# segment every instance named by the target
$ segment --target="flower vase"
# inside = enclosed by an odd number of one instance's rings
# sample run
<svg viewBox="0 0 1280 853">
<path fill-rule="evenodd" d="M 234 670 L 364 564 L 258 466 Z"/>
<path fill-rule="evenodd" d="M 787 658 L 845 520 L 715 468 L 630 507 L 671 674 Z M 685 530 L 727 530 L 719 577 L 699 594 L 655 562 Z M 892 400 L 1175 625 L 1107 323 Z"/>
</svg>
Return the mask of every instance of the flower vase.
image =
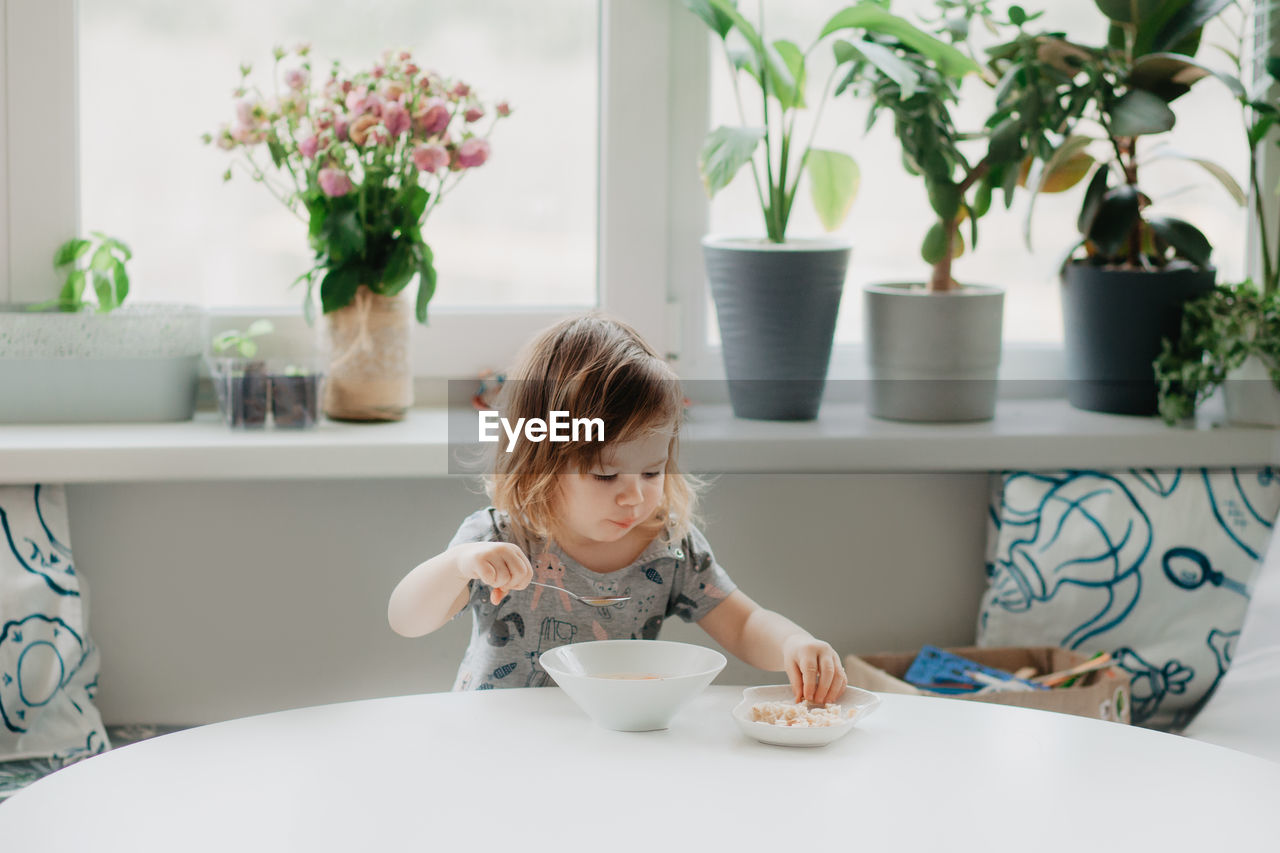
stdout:
<svg viewBox="0 0 1280 853">
<path fill-rule="evenodd" d="M 413 320 L 411 303 L 402 295 L 390 297 L 377 294 L 362 284 L 349 305 L 326 314 L 330 360 L 323 395 L 323 410 L 330 419 L 354 421 L 397 421 L 402 419 L 414 401 L 410 336 Z"/>
</svg>

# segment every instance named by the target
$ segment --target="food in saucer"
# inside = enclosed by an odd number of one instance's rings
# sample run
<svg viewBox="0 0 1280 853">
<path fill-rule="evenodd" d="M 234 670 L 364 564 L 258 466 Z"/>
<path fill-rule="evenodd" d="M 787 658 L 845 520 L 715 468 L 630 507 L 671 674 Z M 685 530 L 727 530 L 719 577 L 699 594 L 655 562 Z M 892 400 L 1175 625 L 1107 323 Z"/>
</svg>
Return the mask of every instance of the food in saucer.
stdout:
<svg viewBox="0 0 1280 853">
<path fill-rule="evenodd" d="M 853 715 L 854 711 L 844 712 L 840 704 L 823 705 L 810 702 L 795 703 L 774 701 L 755 704 L 751 708 L 751 720 L 779 726 L 802 728 L 834 726 L 845 722 Z"/>
</svg>

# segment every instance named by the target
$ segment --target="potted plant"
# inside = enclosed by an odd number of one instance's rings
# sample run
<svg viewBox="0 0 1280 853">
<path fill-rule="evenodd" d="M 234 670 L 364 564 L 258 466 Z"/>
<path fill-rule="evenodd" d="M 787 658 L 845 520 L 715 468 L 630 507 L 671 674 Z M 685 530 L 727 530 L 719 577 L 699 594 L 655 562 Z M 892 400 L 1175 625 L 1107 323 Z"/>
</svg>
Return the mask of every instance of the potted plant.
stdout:
<svg viewBox="0 0 1280 853">
<path fill-rule="evenodd" d="M 313 427 L 319 422 L 320 383 L 323 375 L 320 370 L 294 363 L 288 363 L 281 367 L 272 369 L 270 373 L 270 391 L 272 422 L 275 427 L 298 429 Z"/>
<path fill-rule="evenodd" d="M 737 417 L 776 420 L 806 420 L 816 417 L 820 405 L 851 246 L 842 241 L 788 239 L 787 230 L 802 174 L 808 174 L 814 206 L 826 230 L 834 230 L 846 217 L 858 186 L 860 172 L 848 154 L 814 147 L 812 134 L 806 144 L 796 138 L 796 116 L 810 106 L 806 62 L 828 34 L 842 30 L 898 29 L 904 22 L 877 6 L 847 10 L 829 21 L 822 35 L 805 49 L 790 40 L 767 41 L 763 24 L 754 25 L 738 12 L 736 0 L 684 0 L 685 6 L 705 23 L 724 49 L 737 96 L 741 125 L 716 127 L 707 137 L 698 162 L 705 188 L 712 197 L 746 167 L 751 174 L 765 227 L 765 239 L 709 235 L 702 240 L 708 278 L 716 307 L 732 406 Z M 952 48 L 913 28 L 905 34 L 920 50 L 953 61 L 968 62 Z M 746 83 L 762 108 L 759 125 L 748 119 L 740 86 Z M 820 93 L 814 131 L 829 93 L 830 80 Z"/>
<path fill-rule="evenodd" d="M 199 361 L 205 333 L 206 313 L 196 306 L 125 303 L 132 285 L 127 266 L 133 254 L 122 240 L 95 231 L 84 237 L 73 237 L 57 248 L 52 262 L 60 282 L 57 295 L 39 304 L 0 305 L 0 422 L 20 423 L 177 421 L 191 419 L 195 409 Z"/>
<path fill-rule="evenodd" d="M 1008 207 L 1031 159 L 1051 151 L 1076 115 L 1071 78 L 1044 61 L 1053 37 L 1030 33 L 1025 26 L 1039 17 L 1010 6 L 1007 19 L 998 19 L 985 1 L 942 2 L 945 26 L 954 38 L 967 43 L 974 19 L 981 19 L 987 30 L 1012 39 L 990 51 L 989 68 L 981 69 L 975 62 L 943 64 L 893 33 L 872 37 L 876 49 L 837 42 L 837 55 L 849 68 L 838 89 L 871 99 L 871 123 L 884 111 L 892 114 L 905 170 L 922 179 L 935 217 L 924 237 L 920 255 L 932 268 L 927 282 L 870 284 L 865 290 L 864 317 L 870 378 L 869 413 L 876 417 L 912 421 L 971 421 L 991 419 L 995 411 L 997 374 L 1002 350 L 1003 290 L 989 285 L 959 284 L 953 276 L 953 261 L 967 249 L 978 246 L 979 223 L 999 191 Z M 958 101 L 961 79 L 973 71 L 995 89 L 994 110 L 978 132 L 965 132 L 956 126 L 949 107 Z M 1076 159 L 1052 164 L 1040 181 L 1046 191 L 1063 191 L 1081 178 L 1081 163 Z M 971 143 L 979 150 L 968 157 L 963 151 Z"/>
<path fill-rule="evenodd" d="M 1211 246 L 1201 231 L 1185 220 L 1159 215 L 1151 197 L 1140 188 L 1139 163 L 1148 139 L 1171 130 L 1177 120 L 1170 104 L 1211 72 L 1195 59 L 1204 25 L 1229 4 L 1229 0 L 1170 0 L 1160 3 L 1125 0 L 1094 0 L 1111 25 L 1107 45 L 1091 48 L 1062 42 L 1063 66 L 1072 68 L 1084 106 L 1084 118 L 1097 132 L 1073 134 L 1052 157 L 1059 159 L 1090 149 L 1099 151 L 1077 222 L 1081 237 L 1062 273 L 1062 298 L 1069 402 L 1080 409 L 1122 414 L 1151 415 L 1157 412 L 1157 389 L 1152 364 L 1165 337 L 1177 344 L 1184 303 L 1213 289 L 1215 270 L 1210 264 Z M 1226 176 L 1220 167 L 1199 158 L 1195 160 L 1221 179 Z"/>
<path fill-rule="evenodd" d="M 234 329 L 221 332 L 213 338 L 212 345 L 214 355 L 210 362 L 210 371 L 220 411 L 227 426 L 234 428 L 264 428 L 266 424 L 270 395 L 270 383 L 265 362 L 257 357 L 258 345 L 254 338 L 270 333 L 275 329 L 269 320 L 260 319 L 253 322 L 243 333 Z"/>
<path fill-rule="evenodd" d="M 332 350 L 323 408 L 330 417 L 347 420 L 400 420 L 413 402 L 409 303 L 402 294 L 413 280 L 419 281 L 414 310 L 418 322 L 426 323 L 428 304 L 436 288 L 434 254 L 421 231 L 429 214 L 470 170 L 485 164 L 490 154 L 489 136 L 496 121 L 510 114 L 506 102 L 486 106 L 466 83 L 420 69 L 408 52 L 388 53 L 370 68 L 346 75 L 335 62 L 321 84 L 314 83 L 309 48 L 276 49 L 271 94 L 249 84 L 250 66 L 242 66 L 235 119 L 204 140 L 237 156 L 235 162 L 307 225 L 315 266 L 297 279 L 308 283 L 303 313 L 311 320 L 313 289 L 317 283 Z"/>
<path fill-rule="evenodd" d="M 1168 425 L 1193 416 L 1198 404 L 1222 387 L 1228 422 L 1250 425 L 1280 427 L 1280 235 L 1268 216 L 1265 202 L 1267 189 L 1261 183 L 1261 149 L 1271 130 L 1280 122 L 1280 100 L 1269 91 L 1280 78 L 1280 58 L 1270 57 L 1265 64 L 1267 75 L 1258 91 L 1251 95 L 1242 81 L 1244 49 L 1243 36 L 1233 55 L 1236 61 L 1235 75 L 1217 73 L 1241 105 L 1246 141 L 1250 152 L 1249 180 L 1253 198 L 1252 215 L 1258 242 L 1259 282 L 1250 279 L 1242 282 L 1219 284 L 1211 291 L 1186 303 L 1179 339 L 1165 341 L 1154 366 L 1159 388 L 1159 413 Z"/>
</svg>

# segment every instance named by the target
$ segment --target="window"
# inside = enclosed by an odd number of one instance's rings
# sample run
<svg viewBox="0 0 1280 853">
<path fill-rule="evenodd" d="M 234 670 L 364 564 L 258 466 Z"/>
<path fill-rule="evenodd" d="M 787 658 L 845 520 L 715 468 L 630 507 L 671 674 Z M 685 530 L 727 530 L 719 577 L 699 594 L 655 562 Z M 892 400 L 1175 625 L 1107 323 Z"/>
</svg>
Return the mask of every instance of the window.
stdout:
<svg viewBox="0 0 1280 853">
<path fill-rule="evenodd" d="M 833 375 L 851 375 L 861 358 L 853 348 L 861 340 L 861 286 L 876 281 L 923 280 L 928 270 L 919 254 L 920 242 L 933 218 L 922 182 L 902 170 L 900 148 L 892 133 L 892 116 L 882 115 L 870 134 L 864 133 L 868 105 L 848 94 L 827 101 L 814 144 L 848 152 L 860 163 L 861 189 L 846 223 L 835 233 L 852 241 L 853 253 L 838 325 Z M 1061 346 L 1061 319 L 1056 266 L 1077 234 L 1075 224 L 1084 184 L 1066 193 L 1040 196 L 1036 203 L 1032 252 L 1023 245 L 1028 198 L 1020 192 L 1011 210 L 1005 212 L 999 194 L 991 212 L 981 221 L 979 249 L 957 260 L 954 273 L 959 280 L 1005 287 L 1005 352 L 1051 352 Z M 1239 279 L 1245 272 L 1244 210 L 1199 166 L 1175 160 L 1159 160 L 1146 167 L 1142 182 L 1165 212 L 1197 223 L 1211 240 L 1221 280 Z M 1223 86 L 1207 79 L 1173 105 L 1180 118 L 1175 130 L 1158 141 L 1184 152 L 1216 160 L 1245 186 L 1248 158 L 1239 108 Z M 763 235 L 763 224 L 750 177 L 745 171 L 710 204 L 710 232 Z M 846 3 L 784 4 L 765 1 L 767 37 L 792 39 L 805 48 L 826 19 Z M 1084 16 L 1071 3 L 1027 3 L 1028 10 L 1045 9 L 1044 25 L 1087 43 L 1101 43 L 1107 26 L 1091 2 Z M 711 126 L 740 122 L 723 51 L 717 38 L 711 50 Z M 991 93 L 980 81 L 969 80 L 954 116 L 961 129 L 977 129 L 988 111 Z M 811 236 L 823 233 L 804 186 L 796 202 L 789 234 Z M 1200 58 L 1210 62 L 1226 62 L 1210 45 L 1230 45 L 1233 37 L 1221 20 L 1207 27 Z M 703 294 L 702 339 L 694 338 L 690 350 L 718 346 L 718 333 L 709 299 Z M 809 72 L 811 102 L 815 102 L 833 63 L 826 48 Z M 894 0 L 893 11 L 920 23 L 919 14 L 933 14 L 933 0 Z M 743 0 L 740 7 L 750 20 L 758 20 L 760 0 Z M 758 98 L 747 99 L 748 120 L 759 121 Z M 1233 27 L 1240 25 L 1242 16 L 1234 8 L 1225 14 Z M 714 370 L 714 358 L 702 356 L 703 370 Z M 807 127 L 796 138 L 809 139 Z"/>
<path fill-rule="evenodd" d="M 442 71 L 462 77 L 491 99 L 507 98 L 516 112 L 494 134 L 494 159 L 469 177 L 426 225 L 441 276 L 429 327 L 415 336 L 415 358 L 422 377 L 457 377 L 504 365 L 531 334 L 568 311 L 596 305 L 627 318 L 662 347 L 666 260 L 666 192 L 652 176 L 665 174 L 665 145 L 655 160 L 650 139 L 666 139 L 666 116 L 636 109 L 636 103 L 664 104 L 669 86 L 666 61 L 674 4 L 603 0 L 479 0 L 469 3 L 405 0 L 251 3 L 245 0 L 191 6 L 152 0 L 50 0 L 44 3 L 2 2 L 8 75 L 3 92 L 9 168 L 0 167 L 0 189 L 7 183 L 6 272 L 0 296 L 28 302 L 47 297 L 55 285 L 48 263 L 57 244 L 82 226 L 117 234 L 134 245 L 134 299 L 205 302 L 226 326 L 266 313 L 286 335 L 309 336 L 298 314 L 302 295 L 285 287 L 309 266 L 304 227 L 262 190 L 237 176 L 229 187 L 220 182 L 228 160 L 198 137 L 229 117 L 241 60 L 268 71 L 272 45 L 309 41 L 320 64 L 336 56 L 352 68 L 371 62 L 386 48 L 407 48 Z"/>
<path fill-rule="evenodd" d="M 252 62 L 251 80 L 271 96 L 272 45 L 312 44 L 312 76 L 323 79 L 335 58 L 348 70 L 370 67 L 387 48 L 409 50 L 421 65 L 468 81 L 487 103 L 506 98 L 515 108 L 514 118 L 496 125 L 492 160 L 465 179 L 427 222 L 425 236 L 436 252 L 440 284 L 432 306 L 595 305 L 595 237 L 598 13 L 594 4 L 568 0 L 529 4 L 520 0 L 475 0 L 467 4 L 413 0 L 383 0 L 374 13 L 339 1 L 259 3 L 254 0 L 227 0 L 214 4 L 176 4 L 162 0 L 79 0 L 81 219 L 84 226 L 132 237 L 136 299 L 201 302 L 215 308 L 296 307 L 302 292 L 287 285 L 312 264 L 304 225 L 239 169 L 226 187 L 220 177 L 232 158 L 199 142 L 200 135 L 231 119 L 240 63 Z M 381 26 L 353 26 L 353 20 L 379 21 Z"/>
</svg>

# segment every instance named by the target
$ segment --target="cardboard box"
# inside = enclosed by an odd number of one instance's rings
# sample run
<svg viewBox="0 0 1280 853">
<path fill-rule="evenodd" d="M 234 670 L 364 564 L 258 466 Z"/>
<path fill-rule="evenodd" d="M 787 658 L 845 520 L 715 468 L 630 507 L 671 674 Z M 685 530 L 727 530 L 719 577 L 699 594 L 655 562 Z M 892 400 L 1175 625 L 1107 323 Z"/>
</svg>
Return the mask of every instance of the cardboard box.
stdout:
<svg viewBox="0 0 1280 853">
<path fill-rule="evenodd" d="M 1116 667 L 1088 673 L 1070 687 L 1038 691 L 1005 691 L 980 694 L 942 694 L 920 689 L 902 680 L 917 654 L 913 652 L 846 656 L 845 667 L 851 685 L 878 692 L 935 696 L 1010 705 L 1059 712 L 1129 724 L 1131 692 L 1128 674 Z M 947 651 L 985 665 L 1011 672 L 1025 666 L 1035 667 L 1038 674 L 1060 671 L 1087 661 L 1088 657 L 1069 650 L 1050 647 L 1021 647 L 987 648 L 949 648 Z"/>
</svg>

